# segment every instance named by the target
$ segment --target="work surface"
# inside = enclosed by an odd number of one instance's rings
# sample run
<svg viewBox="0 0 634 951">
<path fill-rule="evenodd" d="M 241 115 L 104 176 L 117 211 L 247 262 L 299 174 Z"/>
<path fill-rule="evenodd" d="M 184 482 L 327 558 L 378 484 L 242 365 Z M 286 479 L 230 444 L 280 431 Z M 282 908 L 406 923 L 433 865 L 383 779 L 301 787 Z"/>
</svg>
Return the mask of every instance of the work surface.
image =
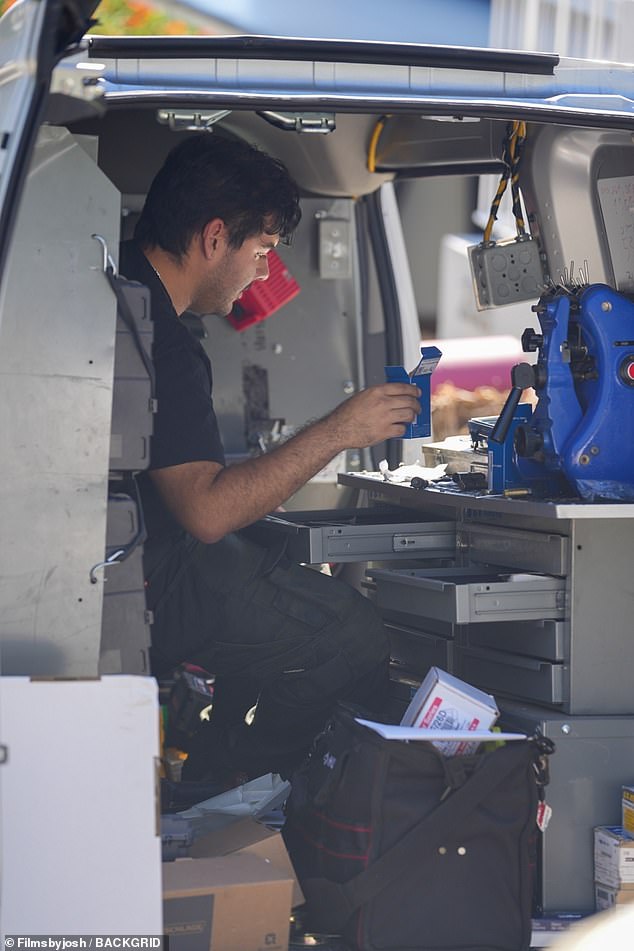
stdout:
<svg viewBox="0 0 634 951">
<path fill-rule="evenodd" d="M 613 519 L 634 518 L 634 503 L 596 502 L 577 500 L 561 500 L 551 501 L 532 498 L 513 498 L 491 494 L 485 491 L 464 491 L 446 484 L 442 486 L 432 485 L 422 489 L 415 489 L 407 482 L 387 481 L 381 472 L 340 473 L 337 483 L 368 492 L 370 500 L 378 498 L 414 509 L 444 508 L 450 511 L 468 511 L 470 516 L 499 514 L 503 515 L 537 517 L 548 519 Z"/>
</svg>

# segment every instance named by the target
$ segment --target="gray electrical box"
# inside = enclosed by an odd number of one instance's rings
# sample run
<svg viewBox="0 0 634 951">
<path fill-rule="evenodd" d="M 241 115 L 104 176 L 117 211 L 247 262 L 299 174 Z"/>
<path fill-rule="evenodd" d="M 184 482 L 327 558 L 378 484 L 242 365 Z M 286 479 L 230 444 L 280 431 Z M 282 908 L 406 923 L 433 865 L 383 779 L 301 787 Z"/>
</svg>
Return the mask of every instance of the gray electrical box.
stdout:
<svg viewBox="0 0 634 951">
<path fill-rule="evenodd" d="M 543 270 L 538 245 L 530 236 L 494 243 L 481 244 L 469 247 L 468 251 L 477 308 L 481 310 L 525 300 L 536 300 L 541 294 L 544 283 Z"/>
</svg>

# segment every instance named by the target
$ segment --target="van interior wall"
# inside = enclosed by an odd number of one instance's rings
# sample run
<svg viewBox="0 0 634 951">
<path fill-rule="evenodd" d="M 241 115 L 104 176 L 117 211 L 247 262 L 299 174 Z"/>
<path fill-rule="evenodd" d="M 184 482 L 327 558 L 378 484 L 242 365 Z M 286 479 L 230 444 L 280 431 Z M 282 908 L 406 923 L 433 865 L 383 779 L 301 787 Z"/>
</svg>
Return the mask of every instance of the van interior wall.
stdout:
<svg viewBox="0 0 634 951">
<path fill-rule="evenodd" d="M 630 293 L 634 290 L 634 278 L 615 266 L 630 238 L 631 224 L 619 219 L 619 207 L 629 216 L 629 198 L 634 157 L 631 132 L 555 126 L 529 127 L 523 166 L 523 192 L 534 235 L 538 237 L 546 257 L 549 275 L 555 281 L 560 280 L 573 261 L 576 279 L 587 261 L 590 283 L 605 283 Z"/>
<path fill-rule="evenodd" d="M 3 537 L 0 559 L 0 615 L 2 619 L 2 674 L 96 676 L 100 643 L 103 579 L 92 585 L 89 570 L 104 559 L 116 303 L 103 272 L 103 249 L 92 236 L 99 233 L 109 248 L 116 249 L 119 236 L 120 195 L 96 164 L 96 141 L 71 136 L 65 128 L 43 127 L 36 145 L 16 224 L 15 237 L 2 282 L 3 318 L 0 339 L 0 515 Z"/>
<path fill-rule="evenodd" d="M 396 190 L 417 304 L 422 337 L 437 338 L 437 305 L 439 290 L 440 251 L 444 237 L 451 234 L 469 234 L 475 232 L 472 216 L 476 201 L 477 179 L 472 176 L 454 176 L 409 179 L 398 182 Z"/>
</svg>

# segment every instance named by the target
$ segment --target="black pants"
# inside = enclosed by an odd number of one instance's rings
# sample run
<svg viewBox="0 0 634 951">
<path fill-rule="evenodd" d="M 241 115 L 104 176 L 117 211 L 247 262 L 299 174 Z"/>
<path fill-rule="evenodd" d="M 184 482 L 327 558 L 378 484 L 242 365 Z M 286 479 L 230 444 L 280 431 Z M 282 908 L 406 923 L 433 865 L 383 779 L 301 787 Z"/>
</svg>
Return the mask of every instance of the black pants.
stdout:
<svg viewBox="0 0 634 951">
<path fill-rule="evenodd" d="M 149 573 L 148 606 L 153 610 L 152 647 L 153 672 L 161 677 L 183 661 L 199 664 L 216 676 L 215 700 L 210 723 L 202 728 L 192 745 L 184 776 L 193 780 L 230 769 L 256 775 L 271 771 L 287 774 L 303 757 L 339 699 L 346 699 L 377 712 L 386 700 L 388 681 L 388 643 L 383 624 L 371 602 L 350 586 L 314 570 L 291 562 L 282 552 L 263 548 L 235 534 L 214 545 L 205 545 L 185 536 L 157 561 Z M 244 713 L 257 703 L 253 724 L 245 725 Z"/>
</svg>

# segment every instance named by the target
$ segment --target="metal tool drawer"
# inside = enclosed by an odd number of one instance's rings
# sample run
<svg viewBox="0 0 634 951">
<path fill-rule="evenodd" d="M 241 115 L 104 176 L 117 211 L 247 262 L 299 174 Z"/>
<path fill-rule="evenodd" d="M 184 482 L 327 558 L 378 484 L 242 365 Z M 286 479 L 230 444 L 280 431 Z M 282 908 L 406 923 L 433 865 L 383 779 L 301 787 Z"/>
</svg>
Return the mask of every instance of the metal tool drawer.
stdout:
<svg viewBox="0 0 634 951">
<path fill-rule="evenodd" d="M 450 670 L 453 666 L 453 639 L 441 636 L 431 632 L 423 631 L 401 625 L 386 623 L 386 628 L 390 644 L 390 657 L 393 662 L 410 670 L 422 678 L 431 667 L 435 666 L 445 670 Z"/>
<path fill-rule="evenodd" d="M 515 621 L 511 622 L 501 621 L 491 624 L 473 624 L 461 629 L 461 641 L 465 646 L 487 648 L 559 662 L 565 661 L 568 654 L 568 622 L 549 619 L 541 620 Z"/>
<path fill-rule="evenodd" d="M 569 540 L 566 536 L 551 533 L 476 524 L 471 524 L 462 527 L 459 534 L 459 542 L 461 547 L 468 550 L 469 561 L 473 563 L 501 566 L 508 569 L 556 575 L 565 575 L 567 571 Z"/>
<path fill-rule="evenodd" d="M 111 556 L 117 552 L 124 553 L 132 548 L 124 559 L 104 566 L 104 590 L 99 663 L 99 674 L 149 674 L 150 627 L 146 609 L 144 574 L 142 556 L 142 545 L 134 546 L 139 539 L 140 525 L 138 502 L 125 494 L 109 496 L 106 544 L 106 555 Z"/>
<path fill-rule="evenodd" d="M 394 610 L 418 619 L 430 618 L 456 624 L 480 623 L 489 621 L 561 618 L 565 617 L 565 583 L 563 579 L 543 575 L 488 572 L 473 568 L 423 568 L 419 569 L 372 569 L 368 573 L 375 583 L 374 600 L 379 609 Z"/>
<path fill-rule="evenodd" d="M 415 521 L 415 513 L 395 508 L 363 508 L 292 512 L 267 516 L 245 530 L 247 536 L 265 545 L 270 545 L 285 539 L 289 556 L 298 562 L 309 564 L 380 560 L 433 558 L 446 559 L 455 557 L 456 539 L 455 521 L 449 519 L 436 521 Z"/>
<path fill-rule="evenodd" d="M 563 665 L 535 658 L 524 657 L 499 651 L 457 646 L 455 650 L 455 671 L 462 679 L 494 694 L 503 694 L 532 702 L 550 704 L 562 704 L 564 700 L 564 676 Z"/>
</svg>

